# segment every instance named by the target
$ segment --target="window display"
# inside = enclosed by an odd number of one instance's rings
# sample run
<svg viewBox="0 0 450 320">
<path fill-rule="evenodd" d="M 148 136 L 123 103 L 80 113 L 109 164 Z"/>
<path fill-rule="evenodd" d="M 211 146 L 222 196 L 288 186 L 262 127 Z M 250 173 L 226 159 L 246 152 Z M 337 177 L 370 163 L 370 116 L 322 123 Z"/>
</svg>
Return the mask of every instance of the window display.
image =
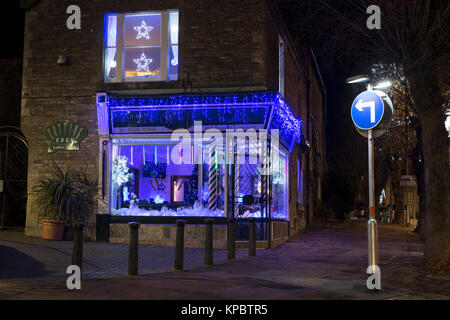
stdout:
<svg viewBox="0 0 450 320">
<path fill-rule="evenodd" d="M 105 100 L 109 114 L 109 129 L 112 137 L 109 155 L 111 178 L 109 200 L 111 214 L 128 216 L 219 217 L 289 219 L 288 192 L 289 188 L 288 163 L 292 147 L 301 137 L 301 120 L 295 117 L 279 94 L 266 92 L 223 95 L 131 96 L 110 94 Z M 181 148 L 177 137 L 186 136 L 186 141 Z M 224 164 L 225 159 L 234 159 Z M 230 144 L 225 148 L 225 141 Z"/>
<path fill-rule="evenodd" d="M 123 14 L 109 13 L 105 15 L 104 48 L 104 60 L 105 82 L 141 81 L 145 80 L 168 81 L 178 79 L 178 11 L 172 10 L 168 11 L 161 11 L 130 14 Z"/>
<path fill-rule="evenodd" d="M 208 164 L 182 163 L 182 154 L 180 154 L 180 161 L 173 161 L 173 152 L 177 152 L 176 145 L 149 144 L 147 145 L 114 145 L 112 156 L 112 170 L 111 213 L 118 215 L 155 216 L 200 216 L 223 217 L 223 185 L 221 181 L 223 177 L 223 170 L 217 169 L 214 163 L 214 170 L 217 182 L 217 187 L 213 197 L 218 198 L 217 204 L 214 208 L 208 207 L 208 202 L 212 197 L 209 193 L 209 186 L 210 170 Z M 193 156 L 207 157 L 207 148 L 206 145 L 203 149 L 203 154 Z M 134 205 L 130 202 L 134 198 Z"/>
<path fill-rule="evenodd" d="M 279 163 L 277 168 L 277 172 L 274 173 L 272 177 L 272 199 L 271 218 L 288 219 L 287 215 L 289 210 L 288 205 L 288 166 L 287 155 L 283 152 L 279 150 Z"/>
</svg>

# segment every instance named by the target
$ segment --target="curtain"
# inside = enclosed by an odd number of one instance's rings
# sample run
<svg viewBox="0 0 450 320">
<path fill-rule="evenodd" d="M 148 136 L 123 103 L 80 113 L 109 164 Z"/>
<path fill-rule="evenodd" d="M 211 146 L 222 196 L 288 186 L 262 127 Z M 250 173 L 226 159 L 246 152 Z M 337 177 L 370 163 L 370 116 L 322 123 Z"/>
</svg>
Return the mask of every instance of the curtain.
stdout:
<svg viewBox="0 0 450 320">
<path fill-rule="evenodd" d="M 107 34 L 107 48 L 105 56 L 105 63 L 106 77 L 108 77 L 111 69 L 113 67 L 115 67 L 114 62 L 115 55 L 116 53 L 117 29 L 117 16 L 115 15 L 109 15 L 108 18 L 107 27 L 108 25 Z"/>
<path fill-rule="evenodd" d="M 170 41 L 172 53 L 174 58 L 172 59 L 171 64 L 175 66 L 178 65 L 178 36 L 179 22 L 178 20 L 179 16 L 178 12 L 172 12 L 169 14 L 170 34 Z"/>
</svg>

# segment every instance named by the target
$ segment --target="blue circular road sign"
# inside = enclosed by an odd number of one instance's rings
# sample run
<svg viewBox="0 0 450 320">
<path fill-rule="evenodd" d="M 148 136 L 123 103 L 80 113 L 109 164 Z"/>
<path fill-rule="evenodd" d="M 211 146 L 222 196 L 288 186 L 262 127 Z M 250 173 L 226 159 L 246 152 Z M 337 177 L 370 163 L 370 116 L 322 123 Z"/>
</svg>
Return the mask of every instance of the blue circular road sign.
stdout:
<svg viewBox="0 0 450 320">
<path fill-rule="evenodd" d="M 384 111 L 384 104 L 382 98 L 378 94 L 373 91 L 366 91 L 361 93 L 357 96 L 353 102 L 351 110 L 351 116 L 354 123 L 358 128 L 365 130 L 373 129 L 375 127 L 379 124 L 383 117 Z"/>
</svg>

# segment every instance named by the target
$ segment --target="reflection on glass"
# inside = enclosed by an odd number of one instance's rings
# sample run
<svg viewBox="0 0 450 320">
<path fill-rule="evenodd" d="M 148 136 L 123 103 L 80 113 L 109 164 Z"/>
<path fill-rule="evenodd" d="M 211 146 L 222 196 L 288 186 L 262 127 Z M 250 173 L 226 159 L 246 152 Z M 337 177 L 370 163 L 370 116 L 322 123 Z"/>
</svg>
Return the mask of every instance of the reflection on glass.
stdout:
<svg viewBox="0 0 450 320">
<path fill-rule="evenodd" d="M 160 76 L 160 48 L 154 48 L 150 47 L 148 48 L 125 48 L 124 53 L 124 75 L 126 78 L 131 77 L 143 77 Z"/>
<path fill-rule="evenodd" d="M 116 50 L 117 42 L 117 15 L 113 14 L 109 15 L 106 15 L 105 21 L 106 25 L 105 36 L 106 48 L 104 61 L 105 79 L 111 80 L 116 78 L 116 54 L 117 48 Z"/>
<path fill-rule="evenodd" d="M 145 15 L 126 15 L 124 19 L 124 46 L 128 47 L 133 46 L 160 46 L 161 38 L 161 14 L 147 14 Z"/>
</svg>

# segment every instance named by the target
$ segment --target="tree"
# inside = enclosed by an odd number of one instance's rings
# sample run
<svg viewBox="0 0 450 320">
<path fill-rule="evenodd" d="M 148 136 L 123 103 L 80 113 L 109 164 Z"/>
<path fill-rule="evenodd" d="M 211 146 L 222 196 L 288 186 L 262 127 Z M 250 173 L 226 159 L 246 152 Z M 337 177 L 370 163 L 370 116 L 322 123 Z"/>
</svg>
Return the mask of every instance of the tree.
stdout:
<svg viewBox="0 0 450 320">
<path fill-rule="evenodd" d="M 417 230 L 423 235 L 424 228 L 422 228 L 424 224 L 423 218 L 425 214 L 425 197 L 424 188 L 422 152 L 421 133 L 421 126 L 417 114 L 414 101 L 412 98 L 409 84 L 406 78 L 402 67 L 394 64 L 377 64 L 371 67 L 371 78 L 377 82 L 377 80 L 390 79 L 392 83 L 391 87 L 386 89 L 391 97 L 395 108 L 391 126 L 381 140 L 375 141 L 377 149 L 376 157 L 387 164 L 392 182 L 393 191 L 397 207 L 402 209 L 404 203 L 400 186 L 400 176 L 403 174 L 409 174 L 413 171 L 417 179 L 417 189 L 419 197 L 419 222 Z M 404 210 L 399 209 L 397 212 L 395 219 L 398 224 L 404 221 Z"/>
<path fill-rule="evenodd" d="M 423 148 L 424 174 L 426 201 L 425 209 L 426 217 L 425 252 L 426 266 L 432 269 L 450 269 L 450 212 L 448 208 L 449 198 L 450 168 L 448 164 L 448 139 L 444 124 L 444 109 L 448 106 L 449 70 L 448 58 L 449 40 L 449 20 L 450 4 L 445 1 L 417 0 L 380 0 L 377 4 L 381 10 L 381 29 L 369 30 L 366 26 L 366 19 L 370 16 L 365 12 L 372 3 L 362 0 L 305 0 L 301 1 L 280 1 L 280 11 L 284 12 L 294 38 L 300 42 L 308 45 L 315 50 L 325 68 L 332 70 L 334 63 L 346 63 L 350 60 L 366 64 L 367 68 L 374 63 L 395 64 L 402 67 L 410 87 L 412 97 L 421 126 L 421 140 Z"/>
</svg>

